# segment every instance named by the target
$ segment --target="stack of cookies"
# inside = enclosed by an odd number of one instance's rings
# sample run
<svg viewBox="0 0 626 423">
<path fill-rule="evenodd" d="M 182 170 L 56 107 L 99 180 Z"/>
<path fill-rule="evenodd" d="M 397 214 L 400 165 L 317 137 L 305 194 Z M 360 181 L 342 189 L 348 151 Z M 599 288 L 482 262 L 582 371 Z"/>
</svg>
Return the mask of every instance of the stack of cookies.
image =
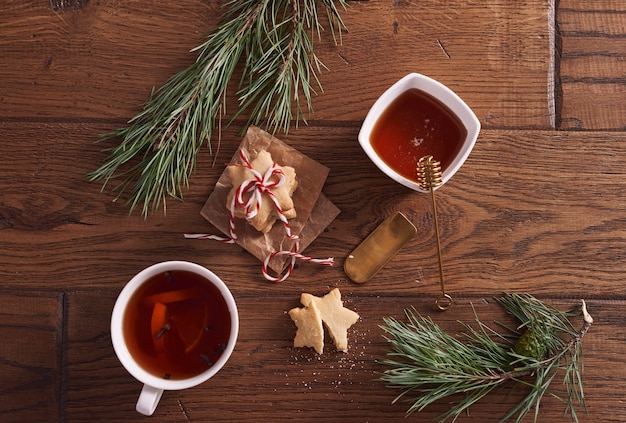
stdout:
<svg viewBox="0 0 626 423">
<path fill-rule="evenodd" d="M 321 192 L 330 169 L 304 155 L 277 138 L 257 127 L 250 127 L 237 151 L 217 182 L 200 214 L 222 232 L 227 235 L 231 235 L 231 212 L 234 212 L 234 223 L 236 234 L 236 242 L 262 262 L 271 256 L 267 267 L 278 273 L 282 273 L 291 258 L 285 255 L 272 255 L 275 251 L 292 249 L 295 241 L 286 237 L 285 227 L 280 222 L 277 206 L 267 194 L 247 201 L 251 198 L 236 199 L 248 203 L 248 209 L 232 206 L 233 200 L 242 184 L 246 184 L 255 177 L 250 168 L 263 177 L 275 167 L 282 173 L 284 180 L 279 186 L 271 187 L 276 181 L 277 175 L 267 178 L 268 183 L 284 217 L 288 219 L 290 233 L 299 238 L 299 253 L 303 252 L 324 230 L 336 217 L 341 211 Z M 249 162 L 242 158 L 241 151 Z"/>
</svg>

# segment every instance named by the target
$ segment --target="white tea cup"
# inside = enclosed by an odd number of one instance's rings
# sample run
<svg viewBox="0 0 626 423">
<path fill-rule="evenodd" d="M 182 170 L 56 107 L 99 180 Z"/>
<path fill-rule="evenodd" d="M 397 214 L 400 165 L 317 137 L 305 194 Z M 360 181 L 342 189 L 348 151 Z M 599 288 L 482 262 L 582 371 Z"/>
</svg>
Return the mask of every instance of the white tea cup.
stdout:
<svg viewBox="0 0 626 423">
<path fill-rule="evenodd" d="M 237 308 L 233 296 L 222 280 L 206 268 L 194 263 L 182 261 L 168 261 L 155 264 L 141 271 L 129 281 L 118 296 L 111 316 L 111 336 L 114 349 L 121 363 L 131 375 L 144 384 L 135 407 L 138 412 L 145 415 L 153 414 L 165 390 L 181 390 L 199 385 L 214 376 L 225 364 L 233 351 L 238 335 L 239 324 Z M 176 275 L 180 280 L 182 275 L 191 275 L 191 279 L 201 280 L 206 286 L 201 288 L 204 296 L 211 291 L 212 301 L 219 301 L 219 310 L 228 310 L 217 317 L 208 305 L 203 305 L 205 320 L 203 330 L 210 333 L 194 332 L 194 345 L 186 345 L 183 349 L 186 353 L 189 347 L 191 352 L 203 347 L 204 343 L 197 340 L 203 337 L 216 337 L 224 338 L 218 351 L 207 352 L 199 355 L 206 361 L 206 367 L 196 374 L 169 378 L 169 369 L 162 369 L 163 376 L 148 370 L 146 365 L 141 364 L 146 355 L 170 354 L 151 345 L 148 352 L 138 350 L 138 341 L 135 340 L 134 329 L 128 329 L 128 320 L 133 318 L 138 302 L 142 303 L 142 307 L 150 303 L 147 299 L 152 299 L 168 309 L 167 296 L 171 299 L 170 308 L 175 309 L 178 300 L 178 309 L 190 307 L 181 301 L 200 301 L 192 296 L 197 292 L 191 288 L 179 289 L 186 281 L 175 281 L 171 275 Z M 160 276 L 171 278 L 171 290 L 138 298 Z M 160 339 L 166 340 L 164 333 L 171 330 L 173 334 L 168 334 L 170 345 L 174 336 L 178 336 L 177 342 L 181 343 L 182 335 L 174 335 L 177 323 L 172 319 L 172 326 L 168 323 L 163 326 L 163 332 L 156 335 L 154 342 L 160 349 L 163 344 Z M 152 319 L 158 318 L 155 304 Z M 154 332 L 154 321 L 152 321 L 152 332 Z M 149 339 L 153 339 L 152 334 L 148 333 Z M 164 316 L 173 317 L 165 312 Z M 146 330 L 150 332 L 149 326 Z"/>
</svg>

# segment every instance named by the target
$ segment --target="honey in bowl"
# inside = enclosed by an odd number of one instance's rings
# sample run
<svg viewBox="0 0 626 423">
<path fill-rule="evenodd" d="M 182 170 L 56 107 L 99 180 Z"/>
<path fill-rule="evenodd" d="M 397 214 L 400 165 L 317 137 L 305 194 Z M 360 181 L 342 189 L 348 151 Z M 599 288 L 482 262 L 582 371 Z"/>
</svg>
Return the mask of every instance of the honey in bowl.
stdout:
<svg viewBox="0 0 626 423">
<path fill-rule="evenodd" d="M 427 155 L 431 155 L 440 162 L 443 172 L 450 165 L 459 152 L 467 135 L 467 130 L 458 117 L 446 106 L 430 95 L 416 88 L 410 88 L 402 93 L 387 106 L 374 126 L 370 136 L 370 141 L 373 149 L 386 164 L 402 176 L 412 181 L 417 181 L 416 165 L 420 158 Z"/>
<path fill-rule="evenodd" d="M 231 330 L 231 318 L 228 306 L 219 289 L 201 276 L 190 271 L 174 270 L 155 275 L 143 284 L 130 298 L 123 319 L 123 334 L 128 350 L 138 364 L 146 371 L 160 378 L 179 380 L 195 376 L 209 369 L 221 356 L 228 342 Z"/>
</svg>

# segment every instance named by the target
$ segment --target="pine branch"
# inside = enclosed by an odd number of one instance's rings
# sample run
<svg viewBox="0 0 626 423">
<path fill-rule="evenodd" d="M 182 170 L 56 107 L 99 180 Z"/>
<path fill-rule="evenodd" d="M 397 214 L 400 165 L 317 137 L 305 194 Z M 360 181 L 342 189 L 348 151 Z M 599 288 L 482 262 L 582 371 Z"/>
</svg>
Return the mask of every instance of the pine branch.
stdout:
<svg viewBox="0 0 626 423">
<path fill-rule="evenodd" d="M 236 69 L 242 68 L 242 75 L 238 85 L 238 110 L 230 116 L 231 121 L 245 112 L 249 113 L 247 124 L 263 126 L 272 131 L 282 130 L 286 133 L 293 121 L 305 120 L 305 115 L 312 112 L 312 97 L 322 90 L 317 74 L 325 67 L 314 53 L 313 36 L 320 38 L 323 27 L 318 18 L 318 2 L 325 9 L 329 26 L 335 42 L 345 28 L 337 7 L 347 8 L 347 0 L 232 0 L 225 4 L 224 16 L 218 27 L 193 51 L 197 53 L 197 59 L 192 65 L 173 76 L 157 90 L 153 91 L 140 112 L 123 127 L 100 136 L 99 141 L 119 139 L 119 145 L 106 149 L 109 155 L 101 167 L 86 176 L 91 181 L 102 181 L 104 190 L 110 180 L 122 180 L 113 188 L 117 193 L 116 201 L 130 191 L 127 202 L 131 211 L 140 206 L 144 217 L 162 205 L 166 213 L 166 198 L 171 197 L 182 200 L 184 189 L 188 187 L 189 177 L 195 168 L 197 155 L 204 144 L 208 145 L 209 154 L 214 154 L 214 147 L 219 148 L 219 131 L 217 145 L 214 145 L 214 132 L 219 130 L 222 118 L 226 115 L 226 94 Z"/>
<path fill-rule="evenodd" d="M 540 402 L 546 394 L 562 399 L 573 421 L 577 421 L 576 406 L 585 406 L 582 384 L 582 339 L 593 322 L 583 301 L 581 306 L 564 313 L 528 295 L 506 294 L 496 300 L 508 312 L 520 321 L 519 329 L 526 330 L 513 345 L 506 334 L 498 333 L 480 321 L 475 313 L 475 328 L 467 324 L 461 323 L 466 330 L 463 339 L 458 339 L 446 333 L 428 317 L 422 317 L 413 308 L 405 311 L 408 322 L 401 322 L 393 318 L 385 318 L 382 328 L 392 348 L 383 362 L 388 368 L 380 377 L 389 387 L 402 390 L 393 402 L 405 400 L 411 403 L 406 415 L 420 411 L 432 403 L 459 393 L 466 395 L 441 416 L 440 421 L 454 420 L 471 406 L 498 388 L 511 383 L 520 384 L 529 388 L 529 393 L 503 417 L 502 422 L 514 418 L 518 423 L 532 410 L 537 421 Z M 556 376 L 564 372 L 565 399 L 550 387 Z M 584 324 L 578 331 L 574 328 L 569 318 L 579 315 L 582 310 Z M 524 351 L 530 355 L 521 355 L 518 351 Z M 521 343 L 530 343 L 522 348 Z"/>
</svg>

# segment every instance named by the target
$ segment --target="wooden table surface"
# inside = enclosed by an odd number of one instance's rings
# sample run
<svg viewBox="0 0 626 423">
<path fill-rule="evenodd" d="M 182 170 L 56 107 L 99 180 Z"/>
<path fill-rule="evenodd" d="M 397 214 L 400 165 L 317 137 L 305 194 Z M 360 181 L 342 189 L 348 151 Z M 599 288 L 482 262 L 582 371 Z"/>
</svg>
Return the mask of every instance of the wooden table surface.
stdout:
<svg viewBox="0 0 626 423">
<path fill-rule="evenodd" d="M 183 202 L 169 201 L 167 214 L 128 215 L 128 208 L 109 190 L 84 178 L 107 157 L 95 143 L 100 133 L 125 125 L 153 89 L 194 61 L 193 47 L 219 22 L 222 1 L 25 0 L 0 3 L 0 420 L 4 422 L 47 422 L 146 421 L 133 410 L 141 385 L 122 368 L 112 348 L 109 326 L 113 302 L 127 281 L 144 267 L 165 260 L 187 260 L 207 266 L 228 284 L 238 304 L 241 328 L 235 351 L 224 369 L 208 382 L 188 390 L 166 392 L 151 421 L 183 422 L 308 421 L 359 422 L 404 421 L 405 404 L 390 404 L 397 393 L 376 380 L 388 347 L 379 326 L 385 316 L 403 317 L 403 310 L 412 306 L 453 333 L 461 331 L 457 321 L 473 320 L 472 304 L 486 323 L 505 316 L 492 297 L 504 292 L 525 292 L 565 309 L 585 298 L 595 322 L 583 341 L 585 357 L 584 384 L 589 413 L 578 415 L 583 422 L 625 422 L 626 357 L 626 3 L 621 0 L 589 0 L 354 1 L 342 15 L 349 30 L 338 47 L 327 32 L 316 43 L 316 52 L 328 68 L 320 77 L 325 92 L 315 98 L 308 122 L 278 137 L 331 170 L 323 191 L 342 212 L 305 252 L 315 257 L 336 257 L 332 268 L 302 262 L 288 280 L 274 285 L 261 277 L 260 262 L 238 246 L 182 238 L 185 232 L 216 232 L 199 212 L 241 139 L 242 120 L 224 129 L 218 158 L 202 152 Z M 482 132 L 465 166 L 436 194 L 448 291 L 457 301 L 448 312 L 437 312 L 432 303 L 439 290 L 436 249 L 429 197 L 398 185 L 379 172 L 358 146 L 357 134 L 368 109 L 385 89 L 411 71 L 426 74 L 449 86 L 467 102 L 482 123 Z M 349 332 L 349 352 L 335 352 L 328 342 L 324 355 L 292 347 L 295 327 L 286 311 L 298 305 L 301 291 L 321 296 L 338 286 L 347 306 L 362 316 Z M 419 233 L 372 281 L 354 285 L 343 272 L 344 257 L 393 211 L 406 213 Z M 476 405 L 458 421 L 497 421 L 513 404 L 503 391 Z M 559 400 L 548 396 L 543 402 L 539 422 L 570 422 Z M 410 421 L 433 421 L 450 406 L 442 401 L 411 417 Z"/>
</svg>

